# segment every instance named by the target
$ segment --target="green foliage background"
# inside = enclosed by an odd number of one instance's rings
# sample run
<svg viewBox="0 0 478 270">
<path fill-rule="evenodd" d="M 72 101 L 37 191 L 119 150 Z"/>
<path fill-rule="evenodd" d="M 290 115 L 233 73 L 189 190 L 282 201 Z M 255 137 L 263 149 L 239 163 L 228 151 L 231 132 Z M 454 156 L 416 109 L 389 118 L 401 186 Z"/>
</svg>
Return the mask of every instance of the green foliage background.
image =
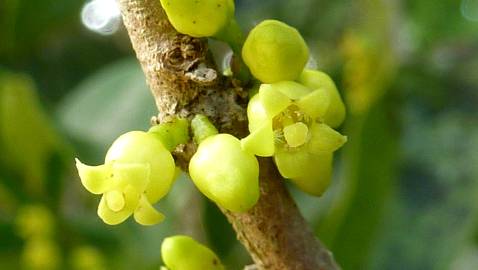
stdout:
<svg viewBox="0 0 478 270">
<path fill-rule="evenodd" d="M 319 68 L 331 74 L 337 83 L 347 103 L 348 117 L 341 130 L 350 140 L 336 157 L 333 186 L 322 198 L 312 198 L 290 187 L 302 211 L 318 235 L 333 252 L 343 269 L 451 269 L 478 269 L 478 22 L 463 17 L 464 7 L 478 19 L 477 3 L 473 0 L 412 1 L 348 0 L 331 1 L 319 0 L 272 1 L 237 0 L 236 5 L 240 24 L 246 30 L 265 18 L 280 19 L 298 28 L 308 42 Z M 156 269 L 160 264 L 160 245 L 163 237 L 179 233 L 190 234 L 214 249 L 230 269 L 240 269 L 251 260 L 237 241 L 231 228 L 215 206 L 203 198 L 187 178 L 182 177 L 159 207 L 168 217 L 163 224 L 148 229 L 129 221 L 114 228 L 103 224 L 96 215 L 97 198 L 82 189 L 74 168 L 74 156 L 90 164 L 102 162 L 103 154 L 115 137 L 128 130 L 147 128 L 155 107 L 124 29 L 111 36 L 100 36 L 83 27 L 79 18 L 83 1 L 51 1 L 4 0 L 0 4 L 0 269 L 25 269 L 22 257 L 28 241 L 21 237 L 17 217 L 20 209 L 30 205 L 42 205 L 53 213 L 54 232 L 50 239 L 59 249 L 60 269 Z M 97 268 L 81 266 L 74 255 L 85 246 L 95 251 L 78 261 L 98 260 Z"/>
</svg>

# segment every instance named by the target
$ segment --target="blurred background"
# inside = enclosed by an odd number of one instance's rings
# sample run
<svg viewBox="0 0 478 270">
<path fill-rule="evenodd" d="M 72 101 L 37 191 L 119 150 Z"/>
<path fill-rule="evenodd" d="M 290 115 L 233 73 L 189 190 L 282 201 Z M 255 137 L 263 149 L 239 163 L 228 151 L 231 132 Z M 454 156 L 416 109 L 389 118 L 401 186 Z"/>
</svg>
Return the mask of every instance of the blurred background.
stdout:
<svg viewBox="0 0 478 270">
<path fill-rule="evenodd" d="M 317 234 L 332 251 L 343 269 L 417 269 L 478 269 L 478 0 L 338 0 L 334 1 L 316 0 L 236 0 L 238 21 L 246 31 L 265 18 L 279 19 L 299 29 L 309 43 L 314 59 L 311 64 L 328 73 L 334 78 L 347 104 L 348 117 L 341 130 L 350 140 L 336 156 L 333 185 L 322 198 L 314 198 L 290 188 L 302 211 Z M 155 107 L 113 0 L 76 1 L 70 0 L 2 0 L 0 4 L 0 269 L 76 269 L 157 269 L 161 263 L 160 246 L 165 236 L 181 233 L 191 235 L 216 251 L 229 269 L 240 269 L 252 261 L 237 240 L 230 226 L 216 207 L 201 196 L 186 177 L 178 180 L 170 194 L 157 206 L 167 217 L 164 223 L 153 227 L 143 227 L 130 220 L 118 226 L 104 225 L 95 213 L 99 197 L 88 193 L 82 188 L 74 167 L 74 158 L 78 157 L 87 164 L 100 164 L 108 147 L 115 138 L 126 131 L 147 129 Z"/>
</svg>

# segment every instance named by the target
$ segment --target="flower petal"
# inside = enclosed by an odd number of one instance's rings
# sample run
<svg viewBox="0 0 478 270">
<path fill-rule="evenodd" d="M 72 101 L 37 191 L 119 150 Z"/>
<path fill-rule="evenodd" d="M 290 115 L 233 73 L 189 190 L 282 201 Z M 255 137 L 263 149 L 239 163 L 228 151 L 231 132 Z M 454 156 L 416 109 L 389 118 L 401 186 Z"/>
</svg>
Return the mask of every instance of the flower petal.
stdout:
<svg viewBox="0 0 478 270">
<path fill-rule="evenodd" d="M 330 99 L 330 104 L 324 117 L 324 122 L 330 126 L 335 128 L 341 125 L 345 118 L 346 111 L 345 106 L 333 80 L 325 73 L 320 71 L 315 70 L 305 69 L 297 81 L 312 89 L 324 88 L 328 92 Z"/>
<path fill-rule="evenodd" d="M 101 194 L 113 188 L 114 184 L 111 180 L 110 175 L 111 177 L 111 165 L 109 164 L 102 165 L 96 166 L 89 166 L 84 164 L 78 159 L 76 159 L 76 166 L 83 186 L 90 192 L 94 194 Z"/>
<path fill-rule="evenodd" d="M 307 146 L 310 153 L 316 154 L 327 153 L 331 153 L 335 151 L 341 147 L 347 141 L 347 137 L 342 135 L 327 125 L 322 123 L 313 123 L 310 129 L 311 134 L 311 138 Z"/>
<path fill-rule="evenodd" d="M 133 186 L 138 192 L 143 193 L 149 183 L 150 179 L 150 165 L 147 163 L 123 163 L 113 162 L 113 179 L 116 184 L 118 189 L 124 189 L 128 185 Z"/>
<path fill-rule="evenodd" d="M 140 199 L 139 203 L 135 211 L 134 212 L 134 218 L 139 224 L 147 226 L 152 225 L 158 224 L 164 220 L 164 215 L 156 210 L 149 202 L 146 197 L 145 195 L 142 195 Z"/>
<path fill-rule="evenodd" d="M 302 73 L 297 80 L 300 83 L 304 85 L 309 88 L 314 89 L 320 88 L 322 87 L 331 88 L 335 87 L 335 84 L 329 75 L 321 71 L 309 69 L 304 69 Z"/>
<path fill-rule="evenodd" d="M 271 117 L 268 117 L 266 112 L 261 102 L 260 95 L 256 94 L 249 101 L 247 109 L 247 116 L 249 124 L 249 131 L 252 132 L 254 131 L 261 126 L 267 121 L 272 122 Z"/>
<path fill-rule="evenodd" d="M 281 175 L 285 178 L 296 178 L 301 176 L 304 174 L 304 170 L 308 162 L 310 154 L 304 149 L 292 151 L 283 151 L 279 152 L 274 155 L 274 160 L 279 171 Z"/>
<path fill-rule="evenodd" d="M 305 113 L 312 118 L 316 119 L 319 117 L 323 117 L 326 113 L 328 109 L 330 102 L 330 98 L 328 92 L 323 88 L 318 88 L 300 99 L 296 103 L 300 110 Z"/>
<path fill-rule="evenodd" d="M 116 212 L 110 209 L 107 204 L 105 196 L 103 196 L 98 207 L 97 213 L 98 215 L 106 224 L 111 225 L 116 225 L 121 223 L 124 221 L 132 214 L 133 210 L 125 207 L 120 211 Z"/>
<path fill-rule="evenodd" d="M 290 179 L 298 188 L 307 193 L 314 196 L 321 196 L 326 189 L 329 185 L 331 181 L 332 171 L 332 165 L 333 157 L 332 153 L 326 153 L 318 155 L 311 155 L 305 167 L 304 171 L 304 175 L 296 178 Z"/>
<path fill-rule="evenodd" d="M 136 208 L 138 204 L 140 199 L 143 194 L 141 191 L 141 190 L 136 189 L 135 187 L 131 185 L 127 185 L 123 190 L 122 192 L 123 192 L 125 200 L 125 208 L 131 209 L 131 211 L 134 211 Z"/>
<path fill-rule="evenodd" d="M 274 135 L 271 122 L 267 122 L 246 137 L 241 140 L 241 146 L 245 151 L 255 155 L 265 157 L 272 156 L 274 153 Z"/>
<path fill-rule="evenodd" d="M 271 118 L 275 116 L 292 104 L 292 100 L 285 95 L 281 92 L 274 88 L 272 84 L 262 84 L 259 91 L 259 97 L 262 105 L 265 111 L 267 116 Z"/>
<path fill-rule="evenodd" d="M 275 89 L 275 90 L 280 92 L 285 95 L 289 98 L 293 100 L 297 100 L 303 97 L 312 92 L 312 89 L 305 86 L 299 83 L 292 81 L 281 81 L 269 85 Z"/>
</svg>

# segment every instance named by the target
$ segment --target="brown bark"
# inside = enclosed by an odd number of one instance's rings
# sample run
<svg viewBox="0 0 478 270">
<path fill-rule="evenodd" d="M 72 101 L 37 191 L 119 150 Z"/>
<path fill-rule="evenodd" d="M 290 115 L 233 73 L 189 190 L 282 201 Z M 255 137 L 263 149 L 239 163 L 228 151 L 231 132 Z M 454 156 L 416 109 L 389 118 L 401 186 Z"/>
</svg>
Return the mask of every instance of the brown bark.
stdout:
<svg viewBox="0 0 478 270">
<path fill-rule="evenodd" d="M 190 117 L 198 113 L 206 114 L 222 132 L 227 132 L 240 137 L 246 135 L 245 91 L 226 78 L 217 73 L 208 53 L 206 40 L 194 38 L 177 33 L 169 23 L 165 14 L 160 5 L 159 0 L 119 0 L 120 6 L 125 25 L 154 97 L 159 111 L 158 122 L 164 122 L 176 116 Z M 314 235 L 287 191 L 271 159 L 260 158 L 260 178 L 261 198 L 255 207 L 246 213 L 233 213 L 223 210 L 236 231 L 239 239 L 246 246 L 258 269 L 297 269 L 326 270 L 339 269 L 331 254 Z M 185 168 L 195 148 L 192 144 L 176 150 L 176 160 Z"/>
</svg>

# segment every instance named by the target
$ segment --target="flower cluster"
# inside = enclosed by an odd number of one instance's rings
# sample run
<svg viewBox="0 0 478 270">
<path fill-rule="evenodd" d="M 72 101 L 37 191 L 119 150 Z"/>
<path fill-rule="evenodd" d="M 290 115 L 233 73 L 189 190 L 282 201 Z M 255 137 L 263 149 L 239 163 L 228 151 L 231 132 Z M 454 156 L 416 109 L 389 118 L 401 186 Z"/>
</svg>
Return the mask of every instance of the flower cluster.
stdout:
<svg viewBox="0 0 478 270">
<path fill-rule="evenodd" d="M 304 69 L 309 57 L 309 50 L 303 38 L 295 28 L 276 20 L 265 20 L 251 30 L 247 38 L 243 39 L 234 16 L 234 0 L 160 0 L 171 23 L 179 32 L 195 37 L 212 37 L 228 42 L 234 52 L 243 58 L 245 70 L 238 69 L 238 77 L 248 74 L 247 67 L 258 82 L 262 82 L 256 94 L 250 97 L 247 112 L 250 134 L 241 140 L 229 134 L 221 134 L 204 115 L 196 115 L 193 120 L 178 119 L 152 127 L 148 132 L 133 131 L 120 136 L 112 145 L 106 155 L 104 164 L 97 166 L 88 166 L 77 160 L 77 167 L 83 186 L 92 193 L 102 195 L 97 212 L 105 223 L 114 225 L 122 222 L 132 215 L 137 222 L 144 225 L 154 225 L 165 217 L 152 206 L 168 193 L 177 174 L 175 162 L 171 153 L 178 145 L 188 143 L 193 137 L 198 149 L 189 162 L 189 174 L 196 187 L 207 197 L 226 210 L 237 212 L 249 211 L 259 200 L 259 166 L 256 156 L 272 157 L 281 175 L 291 180 L 302 190 L 310 194 L 320 196 L 329 184 L 332 172 L 333 153 L 346 142 L 347 138 L 335 130 L 345 119 L 345 107 L 334 83 L 328 75 L 320 71 Z M 191 243 L 183 239 L 179 243 Z M 174 269 L 190 269 L 173 267 L 165 263 Z M 210 267 L 194 269 L 214 269 Z"/>
<path fill-rule="evenodd" d="M 240 141 L 245 150 L 258 156 L 268 157 L 273 156 L 278 169 L 282 176 L 292 180 L 300 189 L 310 194 L 319 196 L 324 192 L 330 181 L 332 168 L 333 153 L 345 143 L 347 138 L 333 129 L 341 125 L 345 117 L 345 108 L 335 85 L 328 75 L 319 71 L 304 69 L 308 56 L 308 48 L 297 30 L 281 22 L 268 20 L 257 25 L 250 33 L 243 47 L 242 54 L 245 62 L 255 77 L 265 83 L 260 85 L 258 93 L 251 98 L 247 108 L 250 135 Z"/>
<path fill-rule="evenodd" d="M 246 212 L 255 206 L 260 197 L 259 180 L 259 163 L 256 157 L 272 157 L 277 168 L 282 177 L 289 179 L 301 190 L 312 195 L 321 196 L 330 184 L 334 152 L 346 143 L 347 138 L 335 130 L 345 120 L 345 107 L 336 86 L 330 77 L 323 72 L 304 68 L 309 59 L 309 50 L 304 39 L 295 28 L 276 20 L 265 20 L 254 27 L 245 40 L 234 17 L 234 0 L 160 0 L 170 22 L 178 32 L 195 37 L 210 37 L 227 42 L 234 53 L 230 65 L 234 86 L 248 86 L 252 75 L 258 91 L 251 91 L 247 112 L 249 135 L 241 140 L 230 134 L 220 133 L 205 115 L 197 114 L 191 119 L 175 119 L 152 127 L 148 132 L 132 131 L 122 135 L 114 141 L 107 153 L 103 164 L 96 166 L 85 165 L 76 158 L 76 164 L 82 185 L 91 193 L 101 195 L 97 213 L 106 224 L 116 225 L 133 216 L 137 223 L 144 225 L 155 225 L 165 217 L 152 206 L 169 192 L 178 172 L 172 153 L 197 147 L 187 166 L 190 178 L 200 192 L 225 210 L 233 212 Z M 160 270 L 193 270 L 200 269 L 223 270 L 224 266 L 214 252 L 187 236 L 178 235 L 164 239 L 161 248 L 161 255 L 165 266 L 161 266 Z M 44 258 L 55 255 L 57 250 L 47 242 L 33 242 L 32 248 L 26 249 L 27 258 L 34 257 L 36 264 L 46 269 Z M 93 249 L 81 248 L 73 256 L 75 264 L 85 268 L 91 268 L 102 264 L 101 257 Z M 34 234 L 37 230 L 48 230 L 48 222 L 40 226 L 24 226 L 22 233 L 26 235 Z"/>
</svg>

